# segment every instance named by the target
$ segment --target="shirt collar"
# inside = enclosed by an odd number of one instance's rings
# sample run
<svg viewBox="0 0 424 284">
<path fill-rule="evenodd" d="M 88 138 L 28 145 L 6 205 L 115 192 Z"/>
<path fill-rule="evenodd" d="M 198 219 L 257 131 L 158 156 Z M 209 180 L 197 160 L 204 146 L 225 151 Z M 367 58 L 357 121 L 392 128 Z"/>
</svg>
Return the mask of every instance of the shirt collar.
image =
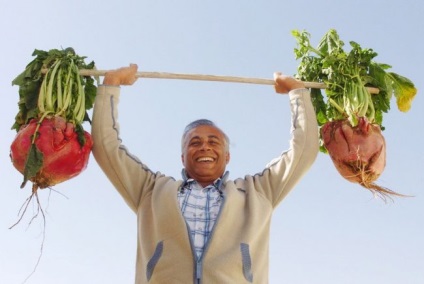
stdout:
<svg viewBox="0 0 424 284">
<path fill-rule="evenodd" d="M 213 184 L 217 189 L 221 189 L 222 185 L 227 181 L 229 174 L 229 173 L 227 170 L 222 176 L 214 181 Z M 193 182 L 197 182 L 193 179 L 188 177 L 185 169 L 183 167 L 181 175 L 182 173 L 183 182 L 182 187 L 184 187 Z"/>
</svg>

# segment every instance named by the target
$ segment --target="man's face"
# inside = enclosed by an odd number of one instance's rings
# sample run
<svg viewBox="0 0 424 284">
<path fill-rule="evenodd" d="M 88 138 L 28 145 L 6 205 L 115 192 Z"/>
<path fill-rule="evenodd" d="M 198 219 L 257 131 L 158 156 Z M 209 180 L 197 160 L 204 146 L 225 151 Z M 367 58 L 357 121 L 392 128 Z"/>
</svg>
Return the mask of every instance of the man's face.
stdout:
<svg viewBox="0 0 424 284">
<path fill-rule="evenodd" d="M 224 173 L 226 165 L 229 161 L 230 157 L 227 147 L 224 135 L 220 130 L 215 127 L 207 125 L 201 125 L 188 132 L 183 142 L 182 162 L 189 177 L 194 179 L 203 186 L 206 186 L 212 183 Z"/>
</svg>

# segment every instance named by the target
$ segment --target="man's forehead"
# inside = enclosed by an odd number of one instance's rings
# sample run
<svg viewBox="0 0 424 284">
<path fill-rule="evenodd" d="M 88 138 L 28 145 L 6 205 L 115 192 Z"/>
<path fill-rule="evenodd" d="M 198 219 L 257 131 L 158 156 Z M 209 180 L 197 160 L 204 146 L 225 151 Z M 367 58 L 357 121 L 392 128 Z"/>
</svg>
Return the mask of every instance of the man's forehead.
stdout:
<svg viewBox="0 0 424 284">
<path fill-rule="evenodd" d="M 216 135 L 211 134 L 209 135 L 197 135 L 189 136 L 187 137 L 191 140 L 196 139 L 202 139 L 206 138 L 211 139 L 223 139 L 223 137 Z"/>
<path fill-rule="evenodd" d="M 208 125 L 201 125 L 196 127 L 189 131 L 186 137 L 189 139 L 198 138 L 205 138 L 205 137 L 209 138 L 213 138 L 224 139 L 224 135 L 220 129 L 216 127 Z"/>
</svg>

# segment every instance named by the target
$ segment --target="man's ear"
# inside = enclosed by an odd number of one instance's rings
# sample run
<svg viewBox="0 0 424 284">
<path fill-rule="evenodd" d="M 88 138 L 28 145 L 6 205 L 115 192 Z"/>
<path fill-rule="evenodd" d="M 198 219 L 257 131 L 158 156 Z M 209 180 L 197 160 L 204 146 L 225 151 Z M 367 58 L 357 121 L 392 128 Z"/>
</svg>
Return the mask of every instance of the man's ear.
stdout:
<svg viewBox="0 0 424 284">
<path fill-rule="evenodd" d="M 230 152 L 227 152 L 226 155 L 226 164 L 228 164 L 230 160 Z"/>
<path fill-rule="evenodd" d="M 181 159 L 183 166 L 185 164 L 184 161 L 184 154 L 181 154 Z"/>
</svg>

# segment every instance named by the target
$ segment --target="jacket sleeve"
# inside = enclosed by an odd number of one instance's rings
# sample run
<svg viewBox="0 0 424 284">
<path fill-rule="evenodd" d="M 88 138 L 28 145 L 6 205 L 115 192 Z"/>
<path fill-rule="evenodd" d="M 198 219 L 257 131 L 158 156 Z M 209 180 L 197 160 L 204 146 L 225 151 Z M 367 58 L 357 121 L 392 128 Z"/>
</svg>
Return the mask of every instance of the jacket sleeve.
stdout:
<svg viewBox="0 0 424 284">
<path fill-rule="evenodd" d="M 315 112 L 310 99 L 310 93 L 308 89 L 296 89 L 289 92 L 289 97 L 291 113 L 291 137 L 289 149 L 273 160 L 268 164 L 263 172 L 254 177 L 255 188 L 260 191 L 269 199 L 273 207 L 277 206 L 278 204 L 300 180 L 313 164 L 319 151 L 319 139 L 317 122 Z"/>
<path fill-rule="evenodd" d="M 118 110 L 117 108 L 119 101 L 120 87 L 108 86 L 101 85 L 98 89 L 93 110 L 92 130 L 93 146 L 93 154 L 98 164 L 111 182 L 122 196 L 133 211 L 136 211 L 142 197 L 145 193 L 153 188 L 156 174 L 152 172 L 134 156 L 130 154 L 122 142 L 119 136 Z"/>
</svg>

